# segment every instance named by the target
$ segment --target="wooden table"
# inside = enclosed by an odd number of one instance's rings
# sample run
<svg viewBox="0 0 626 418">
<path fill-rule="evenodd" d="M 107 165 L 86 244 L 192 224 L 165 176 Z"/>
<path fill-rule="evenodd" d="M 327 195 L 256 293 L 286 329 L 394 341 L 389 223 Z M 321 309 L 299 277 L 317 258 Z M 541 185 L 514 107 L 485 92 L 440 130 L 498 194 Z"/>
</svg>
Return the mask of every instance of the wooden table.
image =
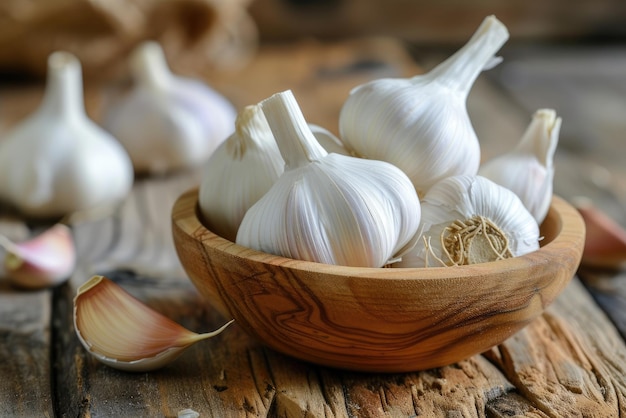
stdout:
<svg viewBox="0 0 626 418">
<path fill-rule="evenodd" d="M 67 284 L 53 289 L 21 292 L 0 279 L 0 416 L 98 416 L 174 416 L 188 408 L 205 417 L 433 417 L 617 417 L 626 410 L 626 271 L 581 270 L 564 292 L 540 318 L 501 345 L 459 363 L 437 369 L 405 374 L 372 374 L 335 370 L 304 363 L 261 346 L 235 325 L 216 338 L 196 344 L 170 366 L 151 373 L 126 373 L 111 369 L 90 357 L 79 343 L 72 325 L 72 299 L 78 286 L 95 273 L 104 274 L 160 312 L 193 331 L 210 331 L 226 321 L 202 300 L 181 269 L 173 247 L 170 226 L 170 207 L 180 194 L 201 181 L 201 169 L 164 176 L 137 179 L 133 192 L 111 215 L 78 222 L 71 227 L 79 250 L 79 265 Z M 626 120 L 626 48 L 511 46 L 503 49 L 504 63 L 480 77 L 471 93 L 468 106 L 487 158 L 505 151 L 516 143 L 537 107 L 553 107 L 564 119 L 557 159 L 555 192 L 566 199 L 587 196 L 621 224 L 626 225 L 626 173 L 624 163 Z M 263 47 L 250 66 L 240 71 L 213 77 L 211 82 L 239 107 L 258 101 L 278 91 L 292 88 L 310 122 L 318 123 L 336 132 L 338 111 L 349 90 L 357 84 L 376 77 L 412 75 L 431 67 L 450 52 L 412 48 L 410 56 L 398 43 L 385 39 L 364 39 L 324 45 L 309 41 L 288 45 Z M 5 88 L 0 93 L 0 129 L 6 129 L 38 103 L 40 87 Z M 46 224 L 24 221 L 4 208 L 0 220 L 0 232 L 18 241 L 45 229 Z M 87 87 L 88 112 L 97 120 L 108 87 Z"/>
</svg>

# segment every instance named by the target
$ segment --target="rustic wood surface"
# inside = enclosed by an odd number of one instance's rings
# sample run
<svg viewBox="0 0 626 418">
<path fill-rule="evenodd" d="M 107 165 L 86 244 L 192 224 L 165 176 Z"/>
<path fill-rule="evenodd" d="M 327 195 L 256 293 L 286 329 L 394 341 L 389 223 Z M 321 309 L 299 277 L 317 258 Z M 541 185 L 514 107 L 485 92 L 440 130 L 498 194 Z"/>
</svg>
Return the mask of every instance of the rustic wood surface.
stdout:
<svg viewBox="0 0 626 418">
<path fill-rule="evenodd" d="M 170 224 L 171 207 L 180 194 L 199 183 L 202 173 L 198 170 L 138 179 L 132 194 L 111 214 L 77 220 L 72 226 L 81 261 L 68 283 L 54 289 L 28 292 L 15 289 L 0 279 L 0 416 L 162 416 L 171 417 L 188 408 L 210 417 L 513 417 L 616 417 L 626 414 L 626 279 L 623 271 L 582 270 L 543 315 L 508 340 L 484 353 L 448 366 L 420 372 L 385 374 L 348 372 L 304 363 L 266 348 L 235 324 L 216 338 L 194 345 L 169 367 L 150 373 L 127 373 L 111 369 L 90 357 L 77 340 L 72 323 L 72 299 L 78 286 L 94 274 L 105 274 L 152 307 L 195 332 L 214 330 L 226 320 L 199 295 L 181 268 L 173 246 Z M 536 48 L 507 48 L 502 53 L 506 61 L 480 78 L 469 97 L 469 109 L 487 158 L 509 149 L 518 139 L 537 107 L 554 107 L 563 118 L 564 129 L 557 155 L 556 192 L 567 200 L 586 195 L 621 224 L 626 225 L 626 178 L 624 156 L 626 64 L 615 57 L 625 56 L 626 48 Z M 375 77 L 408 75 L 430 67 L 449 52 L 412 50 L 418 66 L 396 42 L 377 39 L 326 45 L 310 42 L 263 48 L 250 67 L 212 81 L 239 107 L 256 102 L 279 90 L 293 89 L 308 119 L 336 131 L 337 109 L 352 86 Z M 42 91 L 37 87 L 4 87 L 0 94 L 0 139 L 3 132 L 36 105 Z M 3 206 L 0 221 L 0 233 L 20 240 L 44 228 L 46 224 L 26 222 Z M 106 92 L 93 86 L 87 86 L 88 112 L 97 119 Z"/>
</svg>

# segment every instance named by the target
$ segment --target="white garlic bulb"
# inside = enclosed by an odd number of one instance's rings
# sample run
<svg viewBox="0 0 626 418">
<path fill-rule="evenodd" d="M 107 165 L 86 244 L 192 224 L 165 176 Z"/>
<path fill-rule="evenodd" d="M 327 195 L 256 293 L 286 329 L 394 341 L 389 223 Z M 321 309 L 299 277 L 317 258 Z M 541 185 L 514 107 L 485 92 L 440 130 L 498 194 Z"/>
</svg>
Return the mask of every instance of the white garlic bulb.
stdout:
<svg viewBox="0 0 626 418">
<path fill-rule="evenodd" d="M 161 173 L 198 165 L 206 161 L 212 153 L 232 132 L 236 115 L 235 109 L 224 97 L 201 81 L 175 75 L 169 69 L 161 46 L 155 42 L 144 42 L 131 54 L 131 66 L 135 83 L 131 91 L 117 102 L 110 105 L 102 125 L 113 134 L 126 148 L 137 172 Z"/>
<path fill-rule="evenodd" d="M 339 126 L 340 136 L 347 147 L 362 157 L 387 161 L 402 169 L 410 178 L 421 196 L 434 183 L 446 177 L 459 174 L 477 174 L 480 158 L 480 146 L 466 110 L 466 99 L 475 80 L 483 69 L 494 62 L 494 55 L 509 37 L 505 26 L 493 16 L 488 16 L 467 44 L 428 73 L 407 79 L 397 78 L 378 79 L 359 86 L 351 91 L 340 112 Z"/>
<path fill-rule="evenodd" d="M 6 135 L 5 139 L 0 142 L 0 198 L 6 200 L 27 216 L 38 217 L 55 217 L 101 205 L 113 204 L 125 197 L 133 185 L 133 172 L 131 162 L 123 147 L 110 135 L 89 119 L 85 112 L 83 100 L 81 66 L 77 58 L 66 52 L 55 52 L 49 56 L 46 87 L 43 100 L 39 108 Z"/>
<path fill-rule="evenodd" d="M 348 266 L 381 267 L 393 258 L 415 235 L 419 224 L 420 214 L 419 200 L 410 180 L 401 170 L 386 162 L 361 159 L 334 153 L 328 154 L 316 140 L 306 122 L 290 90 L 272 96 L 260 103 L 286 163 L 285 171 L 272 187 L 245 215 L 238 232 L 236 243 L 261 251 L 296 259 Z"/>
<path fill-rule="evenodd" d="M 515 148 L 508 153 L 487 161 L 479 169 L 479 174 L 511 190 L 517 194 L 539 224 L 545 219 L 552 199 L 553 191 L 554 168 L 553 161 L 559 138 L 561 119 L 556 117 L 556 112 L 551 109 L 539 109 L 533 116 L 530 124 Z"/>
<path fill-rule="evenodd" d="M 523 255 L 539 248 L 539 228 L 536 221 L 513 192 L 481 176 L 457 175 L 440 181 L 431 187 L 422 200 L 422 209 L 421 224 L 419 232 L 420 238 L 414 248 L 402 257 L 402 261 L 392 267 L 422 267 L 464 265 L 498 260 Z"/>
<path fill-rule="evenodd" d="M 345 147 L 341 140 L 335 135 L 327 129 L 317 124 L 309 123 L 309 127 L 311 131 L 317 140 L 324 149 L 329 153 L 336 153 L 346 155 L 350 155 L 350 152 Z"/>
<path fill-rule="evenodd" d="M 235 124 L 236 130 L 228 139 L 219 146 L 209 159 L 199 188 L 199 206 L 206 225 L 210 230 L 227 239 L 235 241 L 238 228 L 245 213 L 252 205 L 266 193 L 283 171 L 284 163 L 271 130 L 259 105 L 252 105 L 244 108 L 238 116 Z"/>
</svg>

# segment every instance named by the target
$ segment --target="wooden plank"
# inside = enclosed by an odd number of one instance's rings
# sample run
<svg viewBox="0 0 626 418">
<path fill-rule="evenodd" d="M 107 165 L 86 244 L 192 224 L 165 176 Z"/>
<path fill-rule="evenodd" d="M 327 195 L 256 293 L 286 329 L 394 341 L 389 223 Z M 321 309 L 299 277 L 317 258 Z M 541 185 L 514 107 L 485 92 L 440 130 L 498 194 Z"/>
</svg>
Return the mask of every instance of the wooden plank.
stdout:
<svg viewBox="0 0 626 418">
<path fill-rule="evenodd" d="M 0 266 L 0 377 L 0 416 L 27 416 L 31 415 L 51 417 L 55 414 L 52 407 L 50 350 L 51 346 L 51 334 L 50 327 L 52 294 L 52 290 L 32 291 L 25 291 L 11 287 L 5 279 Z M 31 233 L 22 222 L 16 220 L 0 220 L 0 233 L 16 241 L 25 240 Z M 0 248 L 0 260 L 5 255 Z"/>
</svg>

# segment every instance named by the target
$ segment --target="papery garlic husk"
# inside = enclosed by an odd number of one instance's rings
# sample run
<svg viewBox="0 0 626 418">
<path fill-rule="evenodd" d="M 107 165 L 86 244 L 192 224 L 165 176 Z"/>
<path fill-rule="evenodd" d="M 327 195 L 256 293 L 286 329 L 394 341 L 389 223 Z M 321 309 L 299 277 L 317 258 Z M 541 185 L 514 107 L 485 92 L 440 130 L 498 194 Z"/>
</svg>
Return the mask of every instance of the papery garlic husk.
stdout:
<svg viewBox="0 0 626 418">
<path fill-rule="evenodd" d="M 104 276 L 94 276 L 78 288 L 74 301 L 74 324 L 77 336 L 86 350 L 99 361 L 109 366 L 120 370 L 141 372 L 154 370 L 164 366 L 177 358 L 186 348 L 199 341 L 213 337 L 223 331 L 232 321 L 213 332 L 198 334 L 188 330 L 170 319 L 152 309 L 128 293 L 122 288 Z"/>
<path fill-rule="evenodd" d="M 587 198 L 578 197 L 572 202 L 583 218 L 585 225 L 585 243 L 582 256 L 581 265 L 589 267 L 596 267 L 610 269 L 618 269 L 626 266 L 626 229 Z"/>
<path fill-rule="evenodd" d="M 6 275 L 10 282 L 19 287 L 30 289 L 40 289 L 58 285 L 66 281 L 74 270 L 76 262 L 76 251 L 71 231 L 65 224 L 57 224 L 31 239 L 20 242 L 13 242 L 0 235 L 0 244 L 6 251 L 3 263 Z"/>
<path fill-rule="evenodd" d="M 461 174 L 476 174 L 480 161 L 480 145 L 466 110 L 466 100 L 473 83 L 484 68 L 494 62 L 494 55 L 508 39 L 508 32 L 505 26 L 493 16 L 489 16 L 483 22 L 468 43 L 445 61 L 426 74 L 406 79 L 398 78 L 377 79 L 357 87 L 351 91 L 340 112 L 339 125 L 339 134 L 346 147 L 362 157 L 387 161 L 402 169 L 410 178 L 421 196 L 437 181 L 449 176 Z"/>
<path fill-rule="evenodd" d="M 559 138 L 561 119 L 556 117 L 556 112 L 551 109 L 539 109 L 533 116 L 530 124 L 515 148 L 508 153 L 497 157 L 486 162 L 479 169 L 479 174 L 511 190 L 517 194 L 539 224 L 545 219 L 552 199 L 553 191 L 554 168 L 553 161 Z"/>
<path fill-rule="evenodd" d="M 199 189 L 199 205 L 205 225 L 215 233 L 234 242 L 240 224 L 246 211 L 265 194 L 283 172 L 284 162 L 267 121 L 259 105 L 252 105 L 244 108 L 238 116 L 235 124 L 236 130 L 226 141 L 221 144 L 208 160 Z"/>
<path fill-rule="evenodd" d="M 55 52 L 49 56 L 47 82 L 43 100 L 39 108 L 7 134 L 0 144 L 0 199 L 5 200 L 29 217 L 52 218 L 103 205 L 113 205 L 125 197 L 130 191 L 133 181 L 133 172 L 131 162 L 123 147 L 110 135 L 90 120 L 86 115 L 83 102 L 81 67 L 77 58 L 66 52 Z"/>
<path fill-rule="evenodd" d="M 193 167 L 205 162 L 215 150 L 233 131 L 236 112 L 231 103 L 223 96 L 202 81 L 176 75 L 171 72 L 166 62 L 163 50 L 158 43 L 151 41 L 140 44 L 131 56 L 131 68 L 135 83 L 129 93 L 108 106 L 103 124 L 124 146 L 132 159 L 135 171 L 143 173 L 164 173 L 188 167 Z"/>
<path fill-rule="evenodd" d="M 526 254 L 539 248 L 539 226 L 518 197 L 511 191 L 481 176 L 460 175 L 447 178 L 435 184 L 422 199 L 422 212 L 419 239 L 415 247 L 402 257 L 401 262 L 392 265 L 392 267 L 432 267 L 474 264 L 499 260 Z"/>
<path fill-rule="evenodd" d="M 419 199 L 408 177 L 399 169 L 388 163 L 351 157 L 334 153 L 328 154 L 315 138 L 307 124 L 291 91 L 285 91 L 260 102 L 286 164 L 285 171 L 267 193 L 248 210 L 240 226 L 236 240 L 238 244 L 261 251 L 290 258 L 346 266 L 380 267 L 386 264 L 412 240 L 419 225 L 420 211 Z"/>
</svg>

